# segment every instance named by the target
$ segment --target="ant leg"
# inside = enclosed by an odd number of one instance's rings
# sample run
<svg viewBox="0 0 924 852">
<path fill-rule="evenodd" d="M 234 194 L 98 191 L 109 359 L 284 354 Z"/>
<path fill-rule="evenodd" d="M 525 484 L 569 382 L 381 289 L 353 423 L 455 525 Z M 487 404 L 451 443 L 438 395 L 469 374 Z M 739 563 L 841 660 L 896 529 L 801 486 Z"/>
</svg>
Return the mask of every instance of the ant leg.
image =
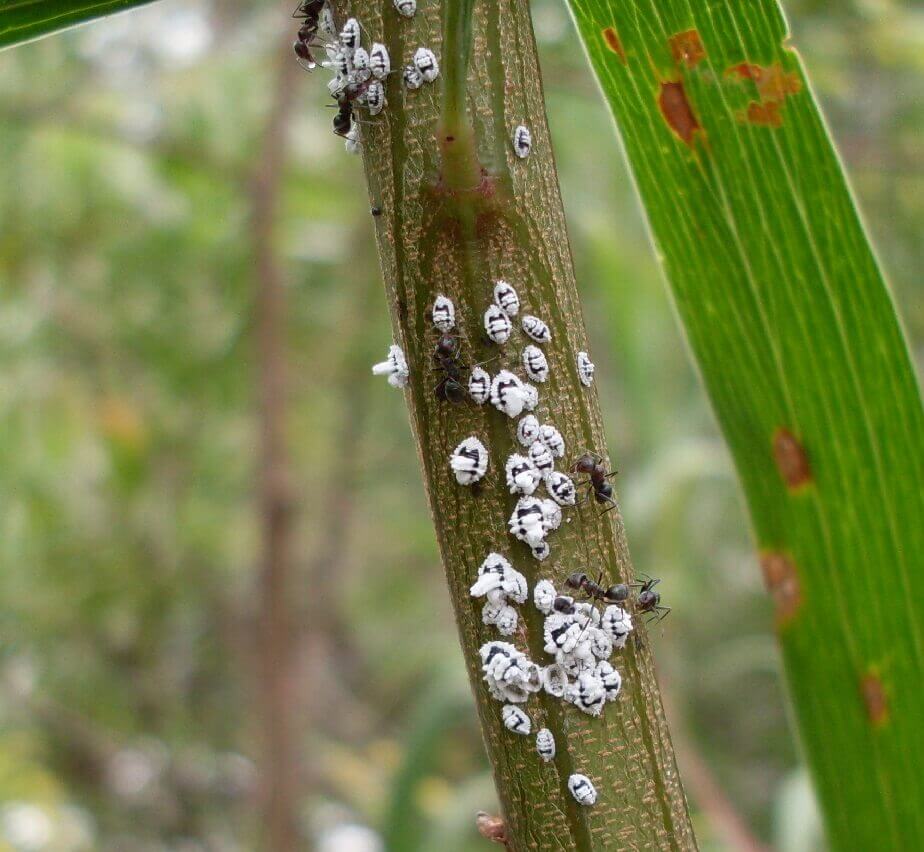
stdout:
<svg viewBox="0 0 924 852">
<path fill-rule="evenodd" d="M 606 509 L 600 513 L 601 515 L 613 510 L 614 509 L 618 508 L 618 503 L 610 498 L 611 505 Z"/>
</svg>

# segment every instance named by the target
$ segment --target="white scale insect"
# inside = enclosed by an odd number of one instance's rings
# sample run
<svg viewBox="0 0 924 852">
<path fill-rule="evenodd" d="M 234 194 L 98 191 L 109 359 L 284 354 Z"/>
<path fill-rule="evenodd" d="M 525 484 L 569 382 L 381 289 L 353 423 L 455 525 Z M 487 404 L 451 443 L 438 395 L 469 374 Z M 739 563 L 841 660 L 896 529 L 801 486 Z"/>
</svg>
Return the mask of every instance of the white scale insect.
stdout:
<svg viewBox="0 0 924 852">
<path fill-rule="evenodd" d="M 553 499 L 561 506 L 574 506 L 576 502 L 576 488 L 572 479 L 562 472 L 553 470 L 548 475 L 546 479 L 546 488 Z"/>
<path fill-rule="evenodd" d="M 587 387 L 593 385 L 595 366 L 591 361 L 586 351 L 577 352 L 576 360 L 579 378 L 582 384 Z"/>
<path fill-rule="evenodd" d="M 597 677 L 603 684 L 606 696 L 606 701 L 610 702 L 615 701 L 618 696 L 621 689 L 621 676 L 607 660 L 603 659 L 598 664 L 595 673 Z"/>
<path fill-rule="evenodd" d="M 543 499 L 541 503 L 545 527 L 549 531 L 557 530 L 561 524 L 563 516 L 561 508 L 554 500 L 548 499 Z"/>
<path fill-rule="evenodd" d="M 520 735 L 529 735 L 531 730 L 531 722 L 529 716 L 520 708 L 509 703 L 502 708 L 502 718 L 504 726 L 509 730 Z"/>
<path fill-rule="evenodd" d="M 588 777 L 582 774 L 575 773 L 569 776 L 567 784 L 569 790 L 576 801 L 583 806 L 591 806 L 595 804 L 597 800 L 597 792 L 594 786 Z"/>
<path fill-rule="evenodd" d="M 349 82 L 353 84 L 357 84 L 367 81 L 371 75 L 369 64 L 370 57 L 368 52 L 359 45 L 353 52 L 351 61 L 352 69 L 348 75 Z"/>
<path fill-rule="evenodd" d="M 530 547 L 532 555 L 536 560 L 541 562 L 548 558 L 551 552 L 550 545 L 544 540 Z"/>
<path fill-rule="evenodd" d="M 485 625 L 493 625 L 497 627 L 499 633 L 504 636 L 510 636 L 516 633 L 518 622 L 518 614 L 515 608 L 506 604 L 494 604 L 489 601 L 484 606 L 482 610 L 482 620 Z"/>
<path fill-rule="evenodd" d="M 602 712 L 606 699 L 606 691 L 602 682 L 596 675 L 590 672 L 583 672 L 578 677 L 577 681 L 573 683 L 566 697 L 573 704 L 588 715 L 599 716 Z"/>
<path fill-rule="evenodd" d="M 532 497 L 522 497 L 518 502 L 508 522 L 508 527 L 512 535 L 518 539 L 527 543 L 530 547 L 534 547 L 544 540 L 547 533 L 541 501 Z"/>
<path fill-rule="evenodd" d="M 491 377 L 489 373 L 481 367 L 476 366 L 472 368 L 468 384 L 468 389 L 471 399 L 478 405 L 482 405 L 490 399 L 491 381 Z"/>
<path fill-rule="evenodd" d="M 551 337 L 550 329 L 544 321 L 532 315 L 523 315 L 521 322 L 522 329 L 530 338 L 539 343 L 546 343 L 550 341 Z"/>
<path fill-rule="evenodd" d="M 368 108 L 371 116 L 377 115 L 382 111 L 386 104 L 384 87 L 381 81 L 374 79 L 369 82 L 365 92 L 365 104 Z"/>
<path fill-rule="evenodd" d="M 542 478 L 540 473 L 528 457 L 513 453 L 507 460 L 505 469 L 507 483 L 511 493 L 517 493 L 523 495 L 532 495 Z"/>
<path fill-rule="evenodd" d="M 548 694 L 554 697 L 563 698 L 569 687 L 569 683 L 566 671 L 560 664 L 551 664 L 543 669 L 543 687 Z"/>
<path fill-rule="evenodd" d="M 625 646 L 628 636 L 633 628 L 631 615 L 619 606 L 611 605 L 604 610 L 601 622 L 602 628 L 608 632 L 612 638 L 614 647 L 620 649 Z"/>
<path fill-rule="evenodd" d="M 522 703 L 527 701 L 530 695 L 542 689 L 543 681 L 541 669 L 510 643 L 499 641 L 492 641 L 483 645 L 480 649 L 484 679 L 492 696 L 497 700 L 514 703 Z"/>
<path fill-rule="evenodd" d="M 523 382 L 514 374 L 506 370 L 501 370 L 492 380 L 490 395 L 491 404 L 511 418 L 515 418 L 520 415 L 527 402 L 527 398 Z"/>
<path fill-rule="evenodd" d="M 334 22 L 332 11 L 329 5 L 325 4 L 322 8 L 318 18 L 318 32 L 322 35 L 329 41 L 334 41 L 337 37 L 337 31 Z"/>
<path fill-rule="evenodd" d="M 520 125 L 514 129 L 512 140 L 514 151 L 517 157 L 523 159 L 529 156 L 532 142 L 530 130 L 525 125 Z"/>
<path fill-rule="evenodd" d="M 537 752 L 544 762 L 549 762 L 554 759 L 556 752 L 556 746 L 554 736 L 548 728 L 542 728 L 537 732 L 536 739 L 536 748 Z"/>
<path fill-rule="evenodd" d="M 542 424 L 539 429 L 538 440 L 545 445 L 555 458 L 562 458 L 565 453 L 565 442 L 559 430 L 553 424 Z"/>
<path fill-rule="evenodd" d="M 455 326 L 455 310 L 454 303 L 446 296 L 439 294 L 435 300 L 432 309 L 432 321 L 435 327 L 441 331 L 448 332 L 452 330 Z"/>
<path fill-rule="evenodd" d="M 383 44 L 374 42 L 368 54 L 368 66 L 371 72 L 372 76 L 379 80 L 383 80 L 390 72 L 391 68 L 390 61 L 390 57 L 386 48 Z"/>
<path fill-rule="evenodd" d="M 356 154 L 360 153 L 362 145 L 361 145 L 359 125 L 353 124 L 345 137 L 344 147 L 347 152 L 351 154 Z"/>
<path fill-rule="evenodd" d="M 531 380 L 541 382 L 545 382 L 549 375 L 549 365 L 546 356 L 537 346 L 530 344 L 523 349 L 522 356 L 522 361 L 525 371 Z"/>
<path fill-rule="evenodd" d="M 554 458 L 547 446 L 540 441 L 536 441 L 530 447 L 528 451 L 529 457 L 533 464 L 543 476 L 551 472 L 554 467 Z"/>
<path fill-rule="evenodd" d="M 526 579 L 520 572 L 516 571 L 508 560 L 500 554 L 492 551 L 483 561 L 478 570 L 478 578 L 475 583 L 470 589 L 470 596 L 475 597 L 486 596 L 489 601 L 496 604 L 506 603 L 510 600 L 520 604 L 525 603 L 528 596 L 528 589 Z"/>
<path fill-rule="evenodd" d="M 471 485 L 477 482 L 485 475 L 488 465 L 488 453 L 483 443 L 476 436 L 470 436 L 461 442 L 454 450 L 450 458 L 450 466 L 454 473 L 458 483 L 462 485 Z"/>
<path fill-rule="evenodd" d="M 495 304 L 503 310 L 509 316 L 514 316 L 518 313 L 520 306 L 520 300 L 514 288 L 507 282 L 503 280 L 498 280 L 495 285 L 494 290 L 494 298 Z"/>
<path fill-rule="evenodd" d="M 339 40 L 342 50 L 350 54 L 360 45 L 361 37 L 361 31 L 359 23 L 356 18 L 351 17 L 345 23 L 343 28 L 339 34 Z"/>
<path fill-rule="evenodd" d="M 437 77 L 439 73 L 439 66 L 435 54 L 429 48 L 421 47 L 416 50 L 413 59 L 414 64 L 423 77 L 426 82 L 433 82 Z"/>
<path fill-rule="evenodd" d="M 520 444 L 527 448 L 538 439 L 540 427 L 538 419 L 534 415 L 530 414 L 522 418 L 519 422 L 517 428 L 517 437 Z"/>
<path fill-rule="evenodd" d="M 522 385 L 523 406 L 528 411 L 534 410 L 538 404 L 539 398 L 538 389 L 532 384 L 524 382 Z"/>
<path fill-rule="evenodd" d="M 413 17 L 417 8 L 417 4 L 416 0 L 394 0 L 394 5 L 399 14 L 405 17 Z"/>
<path fill-rule="evenodd" d="M 557 595 L 557 592 L 554 585 L 550 580 L 543 579 L 536 582 L 533 592 L 533 600 L 534 604 L 539 611 L 545 615 L 549 615 L 552 611 L 552 606 Z"/>
<path fill-rule="evenodd" d="M 373 365 L 372 372 L 376 375 L 386 375 L 389 385 L 398 388 L 405 388 L 409 377 L 409 371 L 406 359 L 402 349 L 396 345 L 392 345 L 389 349 L 388 358 L 384 361 Z"/>
<path fill-rule="evenodd" d="M 417 90 L 423 85 L 424 79 L 422 74 L 415 65 L 408 65 L 404 68 L 403 75 L 403 79 L 406 87 L 411 90 Z"/>
<path fill-rule="evenodd" d="M 485 330 L 489 338 L 494 342 L 498 344 L 504 344 L 509 340 L 512 330 L 512 324 L 510 318 L 501 308 L 492 303 L 487 309 L 484 315 L 484 324 Z"/>
</svg>

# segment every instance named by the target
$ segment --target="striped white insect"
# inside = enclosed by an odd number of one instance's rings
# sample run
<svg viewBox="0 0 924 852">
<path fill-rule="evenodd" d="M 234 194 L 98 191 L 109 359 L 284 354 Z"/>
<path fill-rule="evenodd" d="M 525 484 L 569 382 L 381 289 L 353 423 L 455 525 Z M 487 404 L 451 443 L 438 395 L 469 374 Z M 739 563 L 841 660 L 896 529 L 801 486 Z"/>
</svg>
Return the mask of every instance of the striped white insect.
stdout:
<svg viewBox="0 0 924 852">
<path fill-rule="evenodd" d="M 405 17 L 412 17 L 415 13 L 417 8 L 417 4 L 416 0 L 394 0 L 394 5 L 399 14 Z"/>
<path fill-rule="evenodd" d="M 522 385 L 523 407 L 528 411 L 532 411 L 538 406 L 539 398 L 538 389 L 533 385 L 525 381 Z"/>
<path fill-rule="evenodd" d="M 606 690 L 601 679 L 591 672 L 582 672 L 571 686 L 566 696 L 576 707 L 589 715 L 598 716 L 602 713 L 606 700 Z"/>
<path fill-rule="evenodd" d="M 553 470 L 548 475 L 546 479 L 546 488 L 553 499 L 561 506 L 574 506 L 576 502 L 576 488 L 572 479 L 562 472 Z"/>
<path fill-rule="evenodd" d="M 421 47 L 416 50 L 413 59 L 414 64 L 421 74 L 426 82 L 433 82 L 439 74 L 439 66 L 435 54 L 429 48 Z"/>
<path fill-rule="evenodd" d="M 455 308 L 452 300 L 444 295 L 438 294 L 435 300 L 431 310 L 433 324 L 439 330 L 445 332 L 451 331 L 455 326 Z"/>
<path fill-rule="evenodd" d="M 532 139 L 530 130 L 525 125 L 519 125 L 514 130 L 512 139 L 514 151 L 517 157 L 523 159 L 529 156 L 531 149 Z"/>
<path fill-rule="evenodd" d="M 491 404 L 511 418 L 517 418 L 524 408 L 525 402 L 524 386 L 521 380 L 514 374 L 506 370 L 501 370 L 492 380 L 490 395 Z"/>
<path fill-rule="evenodd" d="M 575 773 L 569 776 L 567 784 L 569 790 L 576 801 L 583 806 L 591 806 L 595 804 L 597 800 L 597 792 L 594 786 L 588 777 L 582 774 Z"/>
<path fill-rule="evenodd" d="M 352 84 L 358 84 L 364 82 L 370 78 L 371 72 L 369 65 L 369 53 L 362 46 L 357 46 L 352 55 L 351 60 L 352 68 L 348 75 L 348 81 Z"/>
<path fill-rule="evenodd" d="M 529 716 L 520 708 L 509 703 L 502 708 L 502 718 L 504 726 L 509 730 L 520 735 L 529 735 L 531 728 L 531 722 Z"/>
<path fill-rule="evenodd" d="M 521 325 L 525 333 L 536 342 L 541 343 L 546 343 L 550 341 L 551 337 L 550 329 L 544 321 L 532 315 L 524 315 L 521 320 Z"/>
<path fill-rule="evenodd" d="M 549 373 L 549 366 L 545 354 L 537 346 L 530 344 L 525 347 L 522 353 L 522 362 L 525 370 L 530 379 L 534 381 L 543 382 L 547 380 Z"/>
<path fill-rule="evenodd" d="M 577 353 L 576 360 L 579 378 L 582 384 L 588 387 L 592 385 L 594 378 L 595 365 L 591 361 L 587 352 L 581 351 Z"/>
<path fill-rule="evenodd" d="M 516 633 L 518 622 L 518 614 L 515 608 L 505 603 L 496 604 L 488 600 L 482 610 L 482 620 L 485 625 L 493 625 L 497 627 L 499 633 L 504 636 L 510 636 Z"/>
<path fill-rule="evenodd" d="M 389 384 L 397 388 L 406 387 L 409 376 L 409 371 L 406 359 L 402 349 L 396 345 L 392 345 L 389 349 L 388 358 L 384 361 L 373 365 L 372 372 L 376 375 L 386 375 Z"/>
<path fill-rule="evenodd" d="M 543 443 L 556 458 L 562 458 L 565 453 L 565 443 L 560 431 L 552 424 L 548 423 L 540 425 L 538 440 Z"/>
<path fill-rule="evenodd" d="M 528 453 L 530 460 L 543 476 L 553 470 L 554 466 L 554 458 L 548 448 L 540 441 L 536 441 L 529 448 Z"/>
<path fill-rule="evenodd" d="M 391 72 L 390 58 L 389 53 L 384 45 L 378 42 L 374 42 L 368 54 L 368 66 L 372 76 L 382 81 Z M 355 53 L 354 55 L 354 66 L 355 64 Z"/>
<path fill-rule="evenodd" d="M 543 682 L 542 670 L 511 644 L 503 641 L 492 641 L 483 645 L 479 651 L 482 662 L 482 670 L 491 695 L 497 700 L 512 703 L 522 703 L 528 700 L 529 695 L 541 690 Z"/>
<path fill-rule="evenodd" d="M 424 79 L 422 74 L 415 65 L 408 65 L 404 67 L 403 75 L 403 79 L 406 87 L 411 90 L 417 90 L 423 85 Z"/>
<path fill-rule="evenodd" d="M 550 544 L 543 540 L 534 545 L 531 546 L 531 551 L 532 555 L 536 560 L 541 562 L 548 558 L 551 552 Z"/>
<path fill-rule="evenodd" d="M 328 41 L 334 41 L 337 37 L 337 31 L 334 22 L 332 10 L 328 4 L 325 4 L 320 11 L 318 18 L 318 32 Z"/>
<path fill-rule="evenodd" d="M 536 582 L 533 591 L 533 602 L 537 609 L 543 614 L 548 615 L 552 612 L 552 605 L 557 594 L 554 584 L 549 579 L 543 579 Z"/>
<path fill-rule="evenodd" d="M 628 636 L 633 628 L 631 615 L 624 609 L 616 605 L 610 605 L 604 610 L 601 621 L 601 627 L 610 634 L 615 648 L 620 649 L 625 646 Z"/>
<path fill-rule="evenodd" d="M 542 478 L 540 473 L 527 456 L 512 454 L 507 460 L 505 469 L 507 484 L 511 493 L 517 493 L 523 495 L 532 495 Z"/>
<path fill-rule="evenodd" d="M 454 450 L 450 458 L 450 466 L 458 483 L 462 485 L 471 485 L 478 481 L 485 475 L 488 465 L 488 453 L 483 443 L 476 436 L 470 436 L 461 442 Z"/>
<path fill-rule="evenodd" d="M 545 499 L 541 501 L 545 527 L 547 530 L 552 531 L 556 530 L 560 527 L 563 517 L 561 508 L 555 500 Z"/>
<path fill-rule="evenodd" d="M 369 82 L 365 92 L 365 104 L 369 110 L 371 116 L 377 115 L 382 111 L 386 104 L 385 93 L 384 87 L 381 81 L 373 79 Z"/>
<path fill-rule="evenodd" d="M 537 732 L 536 739 L 536 748 L 537 752 L 544 762 L 549 762 L 554 759 L 556 752 L 556 746 L 554 736 L 548 728 L 542 728 Z"/>
<path fill-rule="evenodd" d="M 520 444 L 527 448 L 538 439 L 540 427 L 538 419 L 533 414 L 528 414 L 519 421 L 517 427 L 517 437 Z"/>
<path fill-rule="evenodd" d="M 521 497 L 514 509 L 508 522 L 510 533 L 516 538 L 534 547 L 544 540 L 547 532 L 545 525 L 541 501 L 532 497 Z"/>
<path fill-rule="evenodd" d="M 518 313 L 520 306 L 520 300 L 514 288 L 507 282 L 503 280 L 499 280 L 495 283 L 494 292 L 494 301 L 502 310 L 510 316 L 514 316 Z"/>
<path fill-rule="evenodd" d="M 342 50 L 349 55 L 360 45 L 361 39 L 361 31 L 359 23 L 356 18 L 350 17 L 345 23 L 343 28 L 339 34 L 339 42 Z"/>
<path fill-rule="evenodd" d="M 601 659 L 598 663 L 595 672 L 596 676 L 603 684 L 606 696 L 606 701 L 610 702 L 616 700 L 621 689 L 621 676 L 606 659 Z"/>
<path fill-rule="evenodd" d="M 477 366 L 472 368 L 468 383 L 468 389 L 471 399 L 478 405 L 482 405 L 487 402 L 490 396 L 491 384 L 491 377 L 489 373 L 481 367 Z"/>
<path fill-rule="evenodd" d="M 484 316 L 484 324 L 485 330 L 489 338 L 495 343 L 502 344 L 506 343 L 509 339 L 512 331 L 512 324 L 508 315 L 500 308 L 496 305 L 492 304 L 486 310 Z"/>
</svg>

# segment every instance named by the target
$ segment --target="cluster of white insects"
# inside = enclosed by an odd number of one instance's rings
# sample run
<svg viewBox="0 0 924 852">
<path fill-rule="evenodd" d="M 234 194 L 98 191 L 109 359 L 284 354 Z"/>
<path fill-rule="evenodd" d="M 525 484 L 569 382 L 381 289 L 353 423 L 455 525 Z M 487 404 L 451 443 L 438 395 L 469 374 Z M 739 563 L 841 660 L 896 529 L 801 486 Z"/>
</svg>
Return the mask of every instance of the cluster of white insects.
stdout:
<svg viewBox="0 0 924 852">
<path fill-rule="evenodd" d="M 498 640 L 487 641 L 480 649 L 483 677 L 491 696 L 502 704 L 501 716 L 504 726 L 515 734 L 530 736 L 533 727 L 531 717 L 521 705 L 540 692 L 571 704 L 583 712 L 595 717 L 601 714 L 606 704 L 616 700 L 621 688 L 621 676 L 609 660 L 614 652 L 623 648 L 633 627 L 630 614 L 617 604 L 610 604 L 601 612 L 591 601 L 576 602 L 573 597 L 559 594 L 551 580 L 543 579 L 534 584 L 533 603 L 545 617 L 543 630 L 544 650 L 552 659 L 544 666 L 531 660 L 510 642 Z M 502 636 L 515 635 L 519 617 L 514 605 L 525 603 L 527 596 L 527 581 L 502 554 L 490 553 L 482 563 L 470 592 L 473 597 L 485 599 L 481 620 L 487 625 L 495 625 Z M 592 781 L 584 775 L 572 774 L 568 780 L 568 789 L 580 804 L 590 806 L 596 802 L 597 794 Z M 544 726 L 536 733 L 535 744 L 537 754 L 545 763 L 554 760 L 556 753 L 554 734 Z M 587 580 L 586 575 L 574 574 L 568 584 L 585 585 L 598 591 L 589 593 L 607 602 L 617 586 L 607 591 Z"/>
<path fill-rule="evenodd" d="M 337 30 L 328 0 L 301 0 L 292 16 L 302 20 L 294 46 L 299 63 L 309 71 L 317 66 L 312 50 L 322 48 L 327 58 L 319 64 L 335 73 L 328 85 L 328 91 L 334 99 L 338 110 L 333 120 L 334 133 L 344 137 L 346 150 L 356 154 L 360 149 L 360 122 L 354 114 L 357 107 L 366 108 L 370 116 L 377 116 L 387 106 L 385 84 L 389 75 L 393 73 L 389 51 L 383 43 L 373 41 L 367 49 L 362 43 L 363 26 L 355 17 L 348 18 L 341 29 Z M 439 75 L 438 59 L 430 48 L 422 46 L 415 50 L 410 62 L 403 68 L 402 79 L 409 90 L 419 89 L 424 83 L 432 83 Z M 412 17 L 416 12 L 417 0 L 394 0 L 395 10 L 403 17 Z"/>
</svg>

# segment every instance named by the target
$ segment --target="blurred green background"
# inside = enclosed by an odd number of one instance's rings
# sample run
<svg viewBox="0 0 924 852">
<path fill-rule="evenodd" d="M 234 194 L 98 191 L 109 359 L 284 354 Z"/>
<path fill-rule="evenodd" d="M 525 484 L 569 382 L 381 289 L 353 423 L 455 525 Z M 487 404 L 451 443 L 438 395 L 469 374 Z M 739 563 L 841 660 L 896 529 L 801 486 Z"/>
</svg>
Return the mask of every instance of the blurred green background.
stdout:
<svg viewBox="0 0 924 852">
<path fill-rule="evenodd" d="M 255 183 L 273 102 L 280 106 L 280 207 L 264 254 L 279 264 L 287 303 L 277 331 L 289 375 L 286 460 L 296 487 L 291 594 L 295 779 L 303 847 L 329 852 L 484 849 L 471 815 L 495 802 L 462 664 L 402 399 L 367 369 L 391 341 L 360 163 L 330 134 L 324 74 L 305 75 L 290 60 L 288 6 L 166 1 L 0 55 L 0 850 L 232 851 L 258 848 L 261 782 L 277 768 L 263 756 L 265 654 L 257 638 L 263 589 L 259 479 L 260 355 L 254 322 L 261 274 L 254 248 Z M 626 523 L 637 569 L 659 575 L 673 613 L 653 639 L 681 765 L 703 850 L 821 848 L 812 795 L 790 730 L 772 628 L 734 475 L 672 314 L 617 143 L 561 2 L 533 2 L 556 154 Z M 920 363 L 924 313 L 920 292 L 924 211 L 924 12 L 912 2 L 792 0 L 786 10 L 890 278 Z"/>
</svg>

